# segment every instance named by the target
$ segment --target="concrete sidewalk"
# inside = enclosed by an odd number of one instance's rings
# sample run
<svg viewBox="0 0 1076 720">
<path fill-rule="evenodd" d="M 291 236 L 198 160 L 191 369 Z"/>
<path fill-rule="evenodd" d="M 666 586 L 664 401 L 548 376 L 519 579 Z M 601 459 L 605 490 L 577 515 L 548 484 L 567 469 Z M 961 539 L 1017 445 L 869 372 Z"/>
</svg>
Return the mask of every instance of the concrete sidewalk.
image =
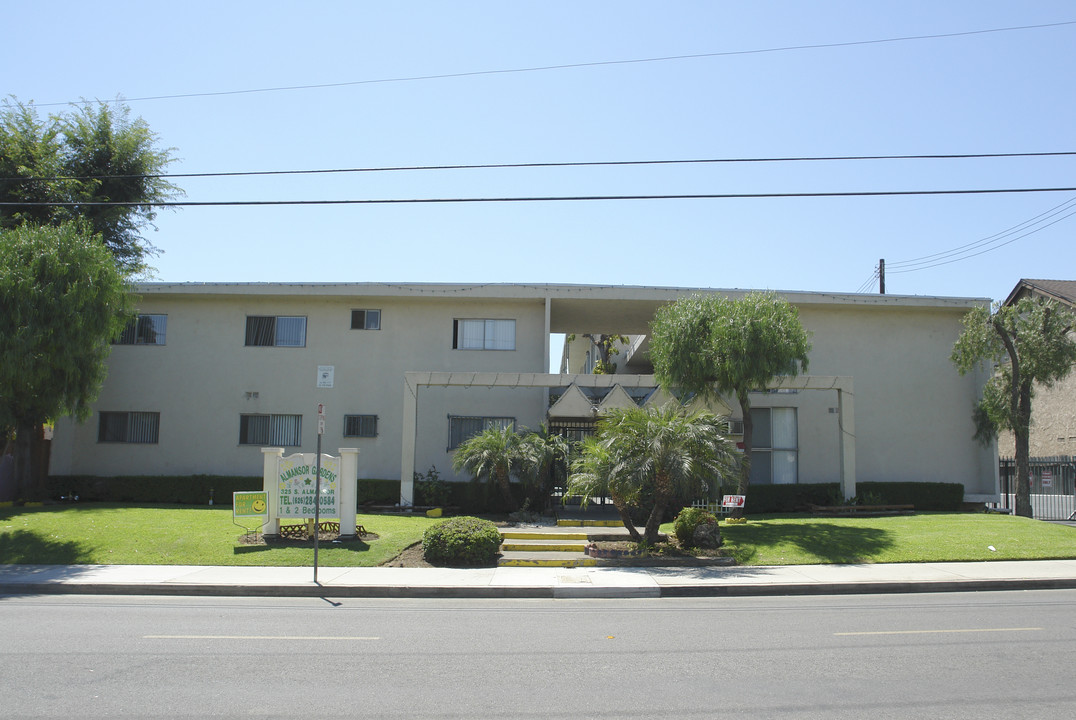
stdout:
<svg viewBox="0 0 1076 720">
<path fill-rule="evenodd" d="M 951 563 L 669 568 L 629 567 L 429 569 L 425 568 L 319 568 L 317 585 L 313 582 L 313 568 L 204 566 L 102 565 L 58 566 L 0 565 L 0 594 L 94 594 L 319 597 L 512 598 L 600 598 L 838 594 L 977 591 L 982 590 L 1076 588 L 1076 560 Z"/>
</svg>

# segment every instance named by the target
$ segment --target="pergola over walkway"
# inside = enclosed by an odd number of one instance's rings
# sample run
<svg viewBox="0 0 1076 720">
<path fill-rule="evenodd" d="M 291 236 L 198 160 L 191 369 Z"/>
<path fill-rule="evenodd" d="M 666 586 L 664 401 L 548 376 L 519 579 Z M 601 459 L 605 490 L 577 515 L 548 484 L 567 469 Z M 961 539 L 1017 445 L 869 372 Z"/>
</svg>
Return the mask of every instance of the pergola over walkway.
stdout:
<svg viewBox="0 0 1076 720">
<path fill-rule="evenodd" d="M 581 387 L 610 388 L 616 385 L 624 387 L 651 387 L 659 385 L 653 375 L 613 374 L 609 375 L 477 372 L 404 372 L 405 386 L 404 393 L 401 471 L 401 507 L 414 505 L 414 478 L 418 420 L 418 389 L 424 387 L 555 388 L 574 384 Z M 766 389 L 832 390 L 837 392 L 841 488 L 845 497 L 855 496 L 855 439 L 853 379 L 849 376 L 800 376 L 778 378 Z"/>
</svg>

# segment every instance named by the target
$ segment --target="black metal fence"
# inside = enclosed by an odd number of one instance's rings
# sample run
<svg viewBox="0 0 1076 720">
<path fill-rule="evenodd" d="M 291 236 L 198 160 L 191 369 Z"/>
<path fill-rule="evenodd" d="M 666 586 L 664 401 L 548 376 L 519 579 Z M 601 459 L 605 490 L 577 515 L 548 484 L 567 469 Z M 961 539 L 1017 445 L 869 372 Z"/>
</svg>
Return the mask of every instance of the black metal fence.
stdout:
<svg viewBox="0 0 1076 720">
<path fill-rule="evenodd" d="M 1031 502 L 1034 518 L 1046 520 L 1070 520 L 1076 518 L 1076 456 L 1056 456 L 1031 458 L 1030 463 L 1031 491 Z M 1015 505 L 1016 461 L 1011 457 L 1001 457 L 999 463 L 1001 494 L 1001 508 L 1013 509 Z"/>
</svg>

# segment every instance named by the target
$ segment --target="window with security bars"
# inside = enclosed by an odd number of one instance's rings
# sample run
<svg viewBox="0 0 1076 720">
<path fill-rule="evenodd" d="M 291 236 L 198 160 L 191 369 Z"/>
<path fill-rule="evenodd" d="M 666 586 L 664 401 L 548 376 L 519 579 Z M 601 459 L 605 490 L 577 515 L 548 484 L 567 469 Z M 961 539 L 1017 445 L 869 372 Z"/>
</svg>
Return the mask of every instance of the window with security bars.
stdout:
<svg viewBox="0 0 1076 720">
<path fill-rule="evenodd" d="M 290 316 L 246 316 L 245 346 L 270 347 L 305 347 L 307 318 Z"/>
<path fill-rule="evenodd" d="M 344 422 L 345 420 L 344 437 L 377 437 L 377 415 L 345 415 Z"/>
<path fill-rule="evenodd" d="M 455 319 L 453 325 L 453 349 L 470 350 L 515 350 L 515 339 L 516 321 L 512 319 Z"/>
<path fill-rule="evenodd" d="M 120 335 L 113 344 L 128 345 L 165 345 L 166 335 L 167 316 L 159 314 L 141 314 L 128 323 Z"/>
<path fill-rule="evenodd" d="M 509 417 L 461 416 L 453 416 L 449 415 L 449 441 L 448 450 L 453 450 L 470 438 L 488 429 L 497 429 L 514 428 L 515 418 Z"/>
<path fill-rule="evenodd" d="M 301 445 L 301 436 L 302 416 L 286 414 L 242 414 L 240 418 L 240 445 L 275 446 L 284 447 Z"/>
<path fill-rule="evenodd" d="M 99 417 L 99 426 L 98 443 L 107 443 L 155 444 L 159 442 L 159 422 L 160 414 L 156 412 L 100 412 Z"/>
<path fill-rule="evenodd" d="M 351 329 L 356 330 L 380 330 L 381 311 L 376 309 L 364 309 L 362 310 L 351 310 Z"/>
</svg>

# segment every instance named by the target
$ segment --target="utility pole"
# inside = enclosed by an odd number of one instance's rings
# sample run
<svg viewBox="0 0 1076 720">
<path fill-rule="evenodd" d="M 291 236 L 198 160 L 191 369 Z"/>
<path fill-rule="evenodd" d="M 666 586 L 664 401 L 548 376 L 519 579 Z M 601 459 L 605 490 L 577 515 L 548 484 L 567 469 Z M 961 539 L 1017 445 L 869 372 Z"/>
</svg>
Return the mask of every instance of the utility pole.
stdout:
<svg viewBox="0 0 1076 720">
<path fill-rule="evenodd" d="M 880 259 L 878 268 L 879 274 L 879 294 L 883 295 L 886 293 L 885 284 L 885 262 L 884 258 Z"/>
</svg>

